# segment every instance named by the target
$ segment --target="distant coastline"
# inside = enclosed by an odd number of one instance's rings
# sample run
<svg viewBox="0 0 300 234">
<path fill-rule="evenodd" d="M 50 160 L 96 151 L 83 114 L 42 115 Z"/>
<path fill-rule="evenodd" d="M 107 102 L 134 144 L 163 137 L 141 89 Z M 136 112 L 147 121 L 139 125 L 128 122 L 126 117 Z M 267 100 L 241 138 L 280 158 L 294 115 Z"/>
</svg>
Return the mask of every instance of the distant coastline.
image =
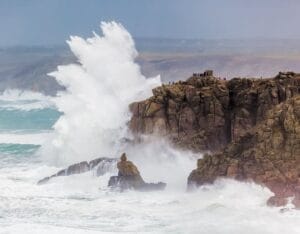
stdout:
<svg viewBox="0 0 300 234">
<path fill-rule="evenodd" d="M 136 44 L 139 55 L 137 61 L 141 66 L 142 73 L 147 77 L 155 76 L 160 74 L 162 79 L 165 83 L 187 78 L 192 72 L 197 70 L 212 69 L 220 76 L 225 77 L 272 77 L 280 70 L 300 70 L 300 39 L 263 39 L 235 40 L 226 39 L 222 40 L 194 39 L 162 39 L 156 38 L 152 39 L 142 38 L 136 38 Z M 69 49 L 66 43 L 61 45 L 33 46 L 28 46 L 0 47 L 0 93 L 7 89 L 16 89 L 36 91 L 49 95 L 55 95 L 57 91 L 64 89 L 55 80 L 47 75 L 50 72 L 55 70 L 58 65 L 73 63 L 77 61 Z"/>
</svg>

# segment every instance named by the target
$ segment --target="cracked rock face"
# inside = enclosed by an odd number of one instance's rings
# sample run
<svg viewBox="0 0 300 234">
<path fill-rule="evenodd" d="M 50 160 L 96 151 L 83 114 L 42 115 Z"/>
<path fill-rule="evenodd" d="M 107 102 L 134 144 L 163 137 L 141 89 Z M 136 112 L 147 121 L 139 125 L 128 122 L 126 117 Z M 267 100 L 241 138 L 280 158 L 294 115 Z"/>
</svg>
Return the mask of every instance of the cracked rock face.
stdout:
<svg viewBox="0 0 300 234">
<path fill-rule="evenodd" d="M 267 112 L 264 119 L 253 129 L 242 136 L 238 140 L 231 143 L 221 152 L 210 155 L 206 154 L 203 158 L 198 160 L 197 169 L 193 170 L 188 178 L 188 185 L 194 184 L 200 186 L 206 183 L 213 183 L 217 178 L 224 177 L 232 178 L 245 181 L 250 180 L 268 187 L 275 195 L 268 200 L 269 205 L 281 206 L 287 203 L 287 197 L 294 197 L 293 203 L 300 208 L 300 96 L 296 96 L 276 106 Z"/>
<path fill-rule="evenodd" d="M 146 100 L 131 104 L 130 108 L 133 114 L 130 124 L 131 131 L 137 135 L 144 134 L 154 134 L 166 136 L 174 143 L 179 146 L 197 151 L 207 151 L 216 152 L 246 133 L 261 121 L 265 119 L 267 111 L 287 99 L 296 95 L 300 92 L 300 75 L 292 72 L 287 73 L 279 73 L 275 78 L 269 79 L 247 79 L 235 78 L 228 81 L 214 77 L 209 73 L 198 76 L 194 75 L 186 81 L 162 86 L 153 89 L 153 96 Z"/>
<path fill-rule="evenodd" d="M 192 171 L 188 178 L 188 185 L 200 186 L 207 183 L 212 183 L 220 177 L 231 178 L 243 181 L 252 181 L 268 187 L 275 195 L 268 200 L 268 205 L 282 206 L 288 201 L 287 197 L 293 197 L 293 202 L 296 207 L 300 208 L 300 94 L 300 75 L 292 72 L 284 73 L 280 72 L 276 77 L 268 79 L 247 79 L 235 78 L 228 81 L 214 77 L 210 74 L 195 74 L 185 82 L 178 82 L 174 84 L 164 85 L 153 90 L 153 96 L 147 100 L 131 104 L 131 109 L 133 116 L 130 122 L 130 127 L 135 134 L 156 134 L 166 136 L 176 145 L 197 151 L 210 151 L 210 154 L 205 154 L 203 158 L 198 160 L 196 169 Z"/>
</svg>

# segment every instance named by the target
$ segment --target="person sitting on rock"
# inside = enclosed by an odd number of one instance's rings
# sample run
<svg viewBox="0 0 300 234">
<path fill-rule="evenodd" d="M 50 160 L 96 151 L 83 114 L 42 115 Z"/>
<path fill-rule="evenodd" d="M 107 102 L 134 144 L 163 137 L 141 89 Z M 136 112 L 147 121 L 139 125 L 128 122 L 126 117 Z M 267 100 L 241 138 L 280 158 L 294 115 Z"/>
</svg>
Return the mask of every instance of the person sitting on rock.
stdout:
<svg viewBox="0 0 300 234">
<path fill-rule="evenodd" d="M 117 164 L 118 172 L 118 176 L 114 176 L 110 177 L 108 185 L 110 187 L 116 187 L 121 189 L 121 191 L 128 189 L 143 190 L 143 191 L 148 190 L 146 191 L 153 190 L 161 190 L 165 188 L 166 184 L 161 182 L 157 183 L 145 183 L 139 172 L 138 168 L 130 161 L 128 161 L 125 153 L 124 152 L 121 156 L 120 160 Z"/>
</svg>

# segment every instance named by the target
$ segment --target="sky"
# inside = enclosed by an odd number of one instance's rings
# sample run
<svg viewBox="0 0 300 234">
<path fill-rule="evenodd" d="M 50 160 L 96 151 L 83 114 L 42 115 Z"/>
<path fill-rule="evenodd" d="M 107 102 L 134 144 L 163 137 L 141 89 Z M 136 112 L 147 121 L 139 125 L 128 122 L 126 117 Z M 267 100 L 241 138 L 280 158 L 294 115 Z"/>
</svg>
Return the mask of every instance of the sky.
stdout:
<svg viewBox="0 0 300 234">
<path fill-rule="evenodd" d="M 300 22 L 300 0 L 295 0 L 0 0 L 0 46 L 31 45 L 47 45 L 62 44 L 68 39 L 70 35 L 91 36 L 93 31 L 99 32 L 100 21 L 109 21 L 114 20 L 123 24 L 135 38 L 182 38 L 205 39 L 234 39 L 267 38 L 275 39 L 280 38 L 300 38 L 300 32 L 299 28 Z"/>
</svg>

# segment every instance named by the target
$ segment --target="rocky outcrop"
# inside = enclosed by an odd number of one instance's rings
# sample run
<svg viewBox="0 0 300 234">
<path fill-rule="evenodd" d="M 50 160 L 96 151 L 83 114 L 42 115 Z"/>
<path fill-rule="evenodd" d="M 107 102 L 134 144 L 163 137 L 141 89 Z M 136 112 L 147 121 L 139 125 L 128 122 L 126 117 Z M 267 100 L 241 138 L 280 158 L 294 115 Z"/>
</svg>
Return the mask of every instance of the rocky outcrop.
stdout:
<svg viewBox="0 0 300 234">
<path fill-rule="evenodd" d="M 188 80 L 166 85 L 153 89 L 153 96 L 144 101 L 134 103 L 129 106 L 133 114 L 130 124 L 131 131 L 137 135 L 142 134 L 156 134 L 166 136 L 177 145 L 183 147 L 199 151 L 210 151 L 215 152 L 223 148 L 229 143 L 237 140 L 261 121 L 265 119 L 267 111 L 287 99 L 296 95 L 300 92 L 300 75 L 292 72 L 280 73 L 275 77 L 270 79 L 247 79 L 235 78 L 228 81 L 226 80 L 214 77 L 210 70 L 202 74 L 194 74 Z"/>
<path fill-rule="evenodd" d="M 108 184 L 109 187 L 113 188 L 117 188 L 121 190 L 121 191 L 129 189 L 132 189 L 141 191 L 162 190 L 166 187 L 166 184 L 161 182 L 157 183 L 146 183 L 141 176 L 139 171 L 135 165 L 130 161 L 128 161 L 126 155 L 124 154 L 126 153 L 122 154 L 120 162 L 118 162 L 117 166 L 119 173 L 118 171 L 118 176 L 114 176 L 110 177 Z"/>
<path fill-rule="evenodd" d="M 166 184 L 161 182 L 157 183 L 146 183 L 141 176 L 137 168 L 132 162 L 127 160 L 126 154 L 123 154 L 119 163 L 117 158 L 109 158 L 103 157 L 95 159 L 89 162 L 85 161 L 71 165 L 67 168 L 63 169 L 52 175 L 44 178 L 40 180 L 37 184 L 40 185 L 47 183 L 51 179 L 60 176 L 67 176 L 84 173 L 88 171 L 94 170 L 96 176 L 101 176 L 109 172 L 115 171 L 116 165 L 118 169 L 118 176 L 114 176 L 110 177 L 108 184 L 109 187 L 116 188 L 120 189 L 121 191 L 129 189 L 133 189 L 141 191 L 162 190 L 166 187 Z"/>
<path fill-rule="evenodd" d="M 93 160 L 89 162 L 85 161 L 78 163 L 72 165 L 65 169 L 63 169 L 52 175 L 44 178 L 39 181 L 38 182 L 39 185 L 47 183 L 49 180 L 55 177 L 62 176 L 68 176 L 70 175 L 83 173 L 91 170 L 95 170 L 95 172 L 96 176 L 100 176 L 112 170 L 112 169 L 117 162 L 117 158 L 110 158 L 102 157 Z"/>
<path fill-rule="evenodd" d="M 223 177 L 245 181 L 249 180 L 268 187 L 275 195 L 268 200 L 269 205 L 280 206 L 286 204 L 288 197 L 293 197 L 293 202 L 296 207 L 300 207 L 300 94 L 300 74 L 292 72 L 280 72 L 275 78 L 261 79 L 246 79 L 236 78 L 229 80 L 214 77 L 210 70 L 202 74 L 195 74 L 186 81 L 166 85 L 153 89 L 153 96 L 144 101 L 134 103 L 130 106 L 133 116 L 130 122 L 130 128 L 136 135 L 143 134 L 156 134 L 166 136 L 177 145 L 197 151 L 207 151 L 203 158 L 198 160 L 197 167 L 188 177 L 188 187 L 199 186 L 208 183 L 212 183 L 217 179 Z"/>
<path fill-rule="evenodd" d="M 283 103 L 279 104 L 264 114 L 264 117 L 259 124 L 239 137 L 236 141 L 232 142 L 222 151 L 211 155 L 205 154 L 203 158 L 198 160 L 197 167 L 188 177 L 188 183 L 190 187 L 194 185 L 199 186 L 208 183 L 212 183 L 218 178 L 222 177 L 231 178 L 244 181 L 250 180 L 268 187 L 275 195 L 268 200 L 269 205 L 281 206 L 286 204 L 288 197 L 294 197 L 293 202 L 296 207 L 300 207 L 300 96 L 296 96 Z M 262 103 L 261 99 L 258 103 Z M 294 90 L 290 88 L 287 90 Z"/>
</svg>

